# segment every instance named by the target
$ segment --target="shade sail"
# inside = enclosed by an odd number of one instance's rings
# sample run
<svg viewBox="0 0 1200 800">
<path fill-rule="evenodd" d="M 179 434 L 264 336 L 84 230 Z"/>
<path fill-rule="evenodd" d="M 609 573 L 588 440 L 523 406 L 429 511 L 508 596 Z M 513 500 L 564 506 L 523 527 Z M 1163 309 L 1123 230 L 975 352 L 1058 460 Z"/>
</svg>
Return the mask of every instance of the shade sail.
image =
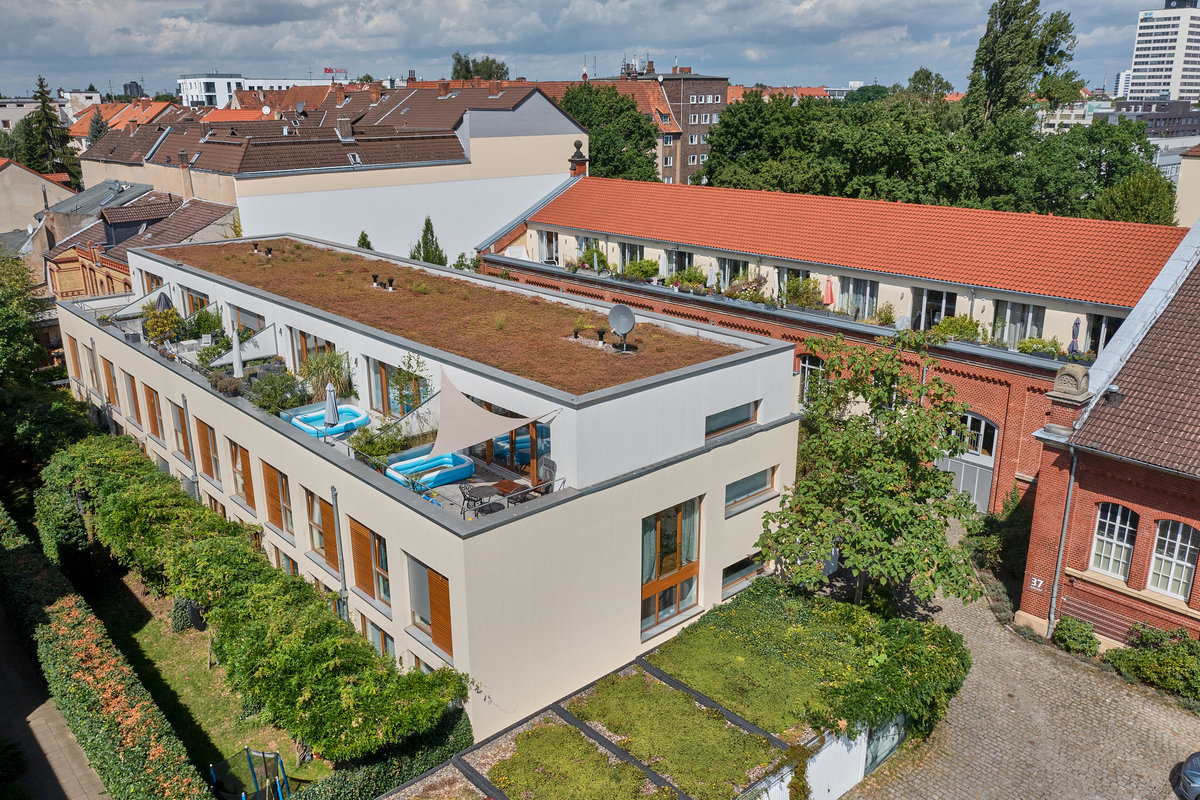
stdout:
<svg viewBox="0 0 1200 800">
<path fill-rule="evenodd" d="M 134 319 L 143 316 L 143 306 L 148 303 L 153 304 L 157 307 L 157 302 L 159 297 L 166 295 L 169 302 L 169 285 L 164 285 L 133 301 L 110 315 L 112 319 L 117 320 Z"/>
<path fill-rule="evenodd" d="M 253 337 L 241 344 L 242 361 L 247 361 L 279 355 L 274 328 L 274 323 L 256 333 Z M 210 367 L 230 366 L 234 364 L 234 357 L 232 347 L 228 352 L 211 362 Z"/>
<path fill-rule="evenodd" d="M 504 416 L 490 412 L 471 401 L 456 388 L 443 370 L 441 380 L 438 432 L 433 448 L 429 455 L 432 457 L 461 450 L 489 440 L 535 421 L 538 417 L 520 418 Z"/>
</svg>

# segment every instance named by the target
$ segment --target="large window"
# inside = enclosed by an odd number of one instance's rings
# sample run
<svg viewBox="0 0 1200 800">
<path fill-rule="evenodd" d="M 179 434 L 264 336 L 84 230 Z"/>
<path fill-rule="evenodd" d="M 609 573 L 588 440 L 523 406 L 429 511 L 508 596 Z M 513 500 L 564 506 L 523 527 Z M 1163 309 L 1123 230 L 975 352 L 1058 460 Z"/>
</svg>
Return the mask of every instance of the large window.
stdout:
<svg viewBox="0 0 1200 800">
<path fill-rule="evenodd" d="M 394 659 L 396 655 L 394 639 L 375 624 L 364 616 L 363 619 L 367 637 L 377 651 L 383 655 L 388 656 Z"/>
<path fill-rule="evenodd" d="M 722 287 L 726 288 L 744 272 L 748 274 L 749 268 L 749 261 L 730 258 L 717 257 L 717 268 L 720 278 Z"/>
<path fill-rule="evenodd" d="M 539 259 L 542 263 L 553 264 L 558 264 L 558 236 L 557 232 L 549 231 L 538 231 Z"/>
<path fill-rule="evenodd" d="M 628 264 L 634 261 L 638 261 L 644 259 L 644 245 L 621 242 L 618 246 L 619 265 L 623 271 Z"/>
<path fill-rule="evenodd" d="M 142 276 L 146 295 L 155 290 L 163 287 L 163 279 L 159 276 L 149 272 L 143 272 Z"/>
<path fill-rule="evenodd" d="M 707 416 L 705 422 L 705 437 L 711 437 L 736 428 L 751 424 L 757 421 L 758 401 L 753 401 Z"/>
<path fill-rule="evenodd" d="M 206 294 L 189 289 L 183 288 L 186 315 L 190 316 L 209 305 L 209 299 Z"/>
<path fill-rule="evenodd" d="M 294 524 L 291 500 L 290 485 L 287 475 L 275 468 L 265 461 L 261 461 L 264 480 L 267 506 L 267 515 L 270 523 L 289 534 L 294 534 Z"/>
<path fill-rule="evenodd" d="M 1139 518 L 1138 514 L 1123 506 L 1112 503 L 1100 503 L 1093 547 L 1091 568 L 1127 580 L 1134 547 Z"/>
<path fill-rule="evenodd" d="M 174 441 L 176 451 L 184 456 L 189 461 L 193 460 L 190 448 L 190 439 L 186 416 L 181 406 L 169 401 L 172 414 L 174 429 Z"/>
<path fill-rule="evenodd" d="M 256 333 L 264 327 L 264 318 L 260 315 L 235 306 L 233 306 L 234 320 L 237 330 L 247 328 Z"/>
<path fill-rule="evenodd" d="M 1200 531 L 1182 522 L 1171 520 L 1159 520 L 1156 544 L 1149 582 L 1150 588 L 1186 600 L 1189 596 L 1197 559 L 1197 554 L 1200 549 Z"/>
<path fill-rule="evenodd" d="M 974 414 L 967 413 L 963 418 L 967 428 L 967 454 L 988 457 L 994 456 L 996 432 L 996 427 L 985 419 Z"/>
<path fill-rule="evenodd" d="M 100 387 L 95 352 L 89 347 L 85 345 L 83 347 L 89 378 L 88 388 L 99 391 Z"/>
<path fill-rule="evenodd" d="M 202 473 L 217 482 L 221 482 L 221 467 L 219 450 L 216 436 L 213 428 L 197 418 L 196 423 L 198 446 L 200 457 L 200 468 Z"/>
<path fill-rule="evenodd" d="M 335 351 L 335 346 L 330 342 L 314 335 L 298 330 L 293 330 L 295 365 L 303 364 L 310 356 Z"/>
<path fill-rule="evenodd" d="M 722 595 L 723 599 L 733 593 L 741 583 L 761 573 L 763 569 L 763 565 L 761 561 L 761 554 L 756 553 L 730 565 L 722 570 Z"/>
<path fill-rule="evenodd" d="M 407 559 L 412 625 L 430 637 L 434 644 L 445 653 L 452 656 L 452 637 L 450 614 L 448 580 L 443 576 L 411 556 Z"/>
<path fill-rule="evenodd" d="M 727 508 L 767 493 L 773 489 L 775 468 L 772 467 L 728 484 L 725 490 L 725 507 Z"/>
<path fill-rule="evenodd" d="M 309 527 L 310 545 L 312 550 L 322 555 L 331 568 L 337 570 L 339 564 L 335 534 L 333 509 L 330 503 L 306 489 L 305 493 Z"/>
<path fill-rule="evenodd" d="M 112 362 L 105 358 L 101 358 L 106 397 L 107 402 L 120 413 L 120 407 L 114 368 Z"/>
<path fill-rule="evenodd" d="M 878 282 L 866 279 L 854 278 L 843 278 L 839 281 L 841 290 L 839 304 L 840 310 L 851 315 L 856 320 L 869 318 L 875 315 L 878 300 L 879 286 Z"/>
<path fill-rule="evenodd" d="M 126 395 L 129 399 L 129 412 L 139 427 L 142 423 L 140 405 L 137 394 L 136 380 L 126 372 L 122 371 L 124 377 L 126 389 Z"/>
<path fill-rule="evenodd" d="M 694 254 L 688 251 L 674 250 L 667 250 L 665 254 L 665 258 L 668 274 L 673 274 L 687 270 L 693 266 Z"/>
<path fill-rule="evenodd" d="M 911 314 L 912 328 L 918 330 L 930 330 L 935 326 L 945 317 L 955 316 L 957 293 L 938 290 L 913 289 L 913 298 Z"/>
<path fill-rule="evenodd" d="M 147 413 L 150 429 L 150 435 L 161 441 L 163 438 L 163 424 L 160 399 L 158 392 L 147 385 L 143 384 L 147 407 Z"/>
<path fill-rule="evenodd" d="M 698 562 L 700 498 L 694 498 L 642 519 L 641 628 L 645 630 L 667 621 L 680 612 L 696 605 L 698 597 Z"/>
<path fill-rule="evenodd" d="M 68 355 L 69 354 L 73 377 L 82 382 L 82 376 L 77 341 L 68 335 L 66 338 Z"/>
<path fill-rule="evenodd" d="M 1091 322 L 1086 348 L 1098 354 L 1103 350 L 1123 322 L 1124 318 L 1097 314 L 1090 316 Z"/>
<path fill-rule="evenodd" d="M 815 355 L 806 354 L 800 357 L 799 365 L 800 385 L 800 401 L 806 403 L 813 399 L 820 382 L 823 378 L 825 369 L 823 359 Z"/>
<path fill-rule="evenodd" d="M 411 412 L 429 397 L 431 393 L 429 381 L 416 373 L 387 364 L 372 358 L 368 358 L 368 378 L 371 408 L 379 413 L 400 417 Z"/>
<path fill-rule="evenodd" d="M 228 440 L 231 454 L 231 471 L 233 476 L 234 494 L 243 500 L 250 509 L 256 509 L 249 452 L 232 440 Z"/>
<path fill-rule="evenodd" d="M 996 305 L 992 331 L 992 338 L 1001 342 L 1011 349 L 1016 349 L 1017 343 L 1026 338 L 1041 338 L 1044 324 L 1045 307 L 1007 301 L 998 301 Z"/>
</svg>

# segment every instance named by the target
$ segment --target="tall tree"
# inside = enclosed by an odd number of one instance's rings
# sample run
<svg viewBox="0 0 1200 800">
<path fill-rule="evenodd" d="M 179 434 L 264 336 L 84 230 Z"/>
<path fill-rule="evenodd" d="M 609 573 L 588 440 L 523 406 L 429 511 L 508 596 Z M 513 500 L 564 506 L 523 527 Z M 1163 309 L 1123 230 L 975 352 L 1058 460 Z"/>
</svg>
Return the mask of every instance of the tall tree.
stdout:
<svg viewBox="0 0 1200 800">
<path fill-rule="evenodd" d="M 953 488 L 953 476 L 933 465 L 936 460 L 961 454 L 966 450 L 965 404 L 956 399 L 953 387 L 938 375 L 921 332 L 902 332 L 872 348 L 850 345 L 841 340 L 808 340 L 807 347 L 824 360 L 824 377 L 807 393 L 796 484 L 784 492 L 780 510 L 764 514 L 763 533 L 758 542 L 764 556 L 776 562 L 782 579 L 812 587 L 828 580 L 822 567 L 836 547 L 841 563 L 856 577 L 856 601 L 869 582 L 909 587 L 918 598 L 929 601 L 938 592 L 972 599 L 977 593 L 966 551 L 947 542 L 947 524 L 953 519 L 974 527 L 977 513 L 968 495 Z"/>
<path fill-rule="evenodd" d="M 844 98 L 844 102 L 852 105 L 873 102 L 887 97 L 891 92 L 890 88 L 876 84 L 863 86 L 847 93 Z"/>
<path fill-rule="evenodd" d="M 1053 106 L 1078 100 L 1083 82 L 1074 70 L 1069 69 L 1076 43 L 1073 24 L 1067 12 L 1057 10 L 1046 16 L 1040 12 L 1040 0 L 996 0 L 990 8 L 988 21 L 975 55 L 966 98 L 967 124 L 976 132 L 1003 115 L 1028 108 L 1035 99 L 1044 99 Z"/>
<path fill-rule="evenodd" d="M 94 83 L 89 83 L 87 89 L 84 91 L 91 92 L 96 92 L 98 91 Z"/>
<path fill-rule="evenodd" d="M 653 121 L 639 110 L 635 100 L 619 93 L 613 86 L 600 88 L 585 82 L 566 90 L 560 106 L 589 131 L 589 175 L 645 181 L 659 180 L 655 153 L 658 131 Z"/>
<path fill-rule="evenodd" d="M 928 100 L 935 100 L 943 98 L 954 90 L 953 85 L 939 73 L 934 72 L 926 67 L 920 66 L 909 79 L 907 86 L 904 91 L 909 94 Z"/>
<path fill-rule="evenodd" d="M 1102 191 L 1091 204 L 1091 214 L 1097 218 L 1122 221 L 1168 225 L 1176 224 L 1176 204 L 1175 185 L 1156 168 L 1148 167 L 1136 171 L 1120 179 Z M 1184 220 L 1185 224 L 1194 221 Z"/>
<path fill-rule="evenodd" d="M 108 125 L 98 107 L 93 112 L 90 120 L 87 138 L 87 146 L 91 147 L 110 130 Z"/>
<path fill-rule="evenodd" d="M 436 237 L 431 218 L 426 216 L 421 236 L 418 242 L 413 245 L 410 251 L 410 258 L 428 263 L 446 265 L 448 260 Z"/>
<path fill-rule="evenodd" d="M 474 60 L 470 54 L 457 51 L 452 54 L 452 62 L 451 79 L 458 80 L 468 80 L 472 78 L 480 78 L 488 80 L 508 80 L 510 76 L 509 66 L 504 62 L 488 55 Z"/>
<path fill-rule="evenodd" d="M 362 249 L 373 250 L 373 246 L 369 237 L 365 230 L 361 231 L 357 241 L 357 247 Z"/>
<path fill-rule="evenodd" d="M 72 184 L 78 187 L 80 182 L 80 171 L 77 157 L 69 145 L 70 137 L 53 102 L 45 78 L 39 75 L 34 97 L 38 105 L 27 118 L 30 122 L 30 139 L 31 151 L 25 155 L 28 160 L 21 162 L 26 166 L 40 173 L 67 172 Z"/>
</svg>

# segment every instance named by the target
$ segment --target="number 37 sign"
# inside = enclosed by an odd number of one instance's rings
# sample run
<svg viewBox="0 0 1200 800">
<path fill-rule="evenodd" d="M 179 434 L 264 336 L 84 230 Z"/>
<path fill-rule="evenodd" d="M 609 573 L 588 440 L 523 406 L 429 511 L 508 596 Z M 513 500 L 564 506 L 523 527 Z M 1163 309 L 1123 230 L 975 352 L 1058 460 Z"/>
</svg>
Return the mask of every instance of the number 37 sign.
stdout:
<svg viewBox="0 0 1200 800">
<path fill-rule="evenodd" d="M 1029 588 L 1040 593 L 1044 590 L 1044 579 L 1036 577 L 1031 577 Z"/>
</svg>

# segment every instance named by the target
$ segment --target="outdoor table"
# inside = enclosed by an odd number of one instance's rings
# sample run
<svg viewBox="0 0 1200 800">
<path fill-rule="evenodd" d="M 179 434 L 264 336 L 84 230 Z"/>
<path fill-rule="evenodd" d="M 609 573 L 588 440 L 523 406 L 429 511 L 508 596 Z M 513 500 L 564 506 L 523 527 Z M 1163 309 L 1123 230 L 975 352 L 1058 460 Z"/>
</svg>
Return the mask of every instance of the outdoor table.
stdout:
<svg viewBox="0 0 1200 800">
<path fill-rule="evenodd" d="M 507 479 L 503 479 L 492 485 L 495 490 L 500 494 L 506 496 L 527 487 L 515 481 Z"/>
</svg>

